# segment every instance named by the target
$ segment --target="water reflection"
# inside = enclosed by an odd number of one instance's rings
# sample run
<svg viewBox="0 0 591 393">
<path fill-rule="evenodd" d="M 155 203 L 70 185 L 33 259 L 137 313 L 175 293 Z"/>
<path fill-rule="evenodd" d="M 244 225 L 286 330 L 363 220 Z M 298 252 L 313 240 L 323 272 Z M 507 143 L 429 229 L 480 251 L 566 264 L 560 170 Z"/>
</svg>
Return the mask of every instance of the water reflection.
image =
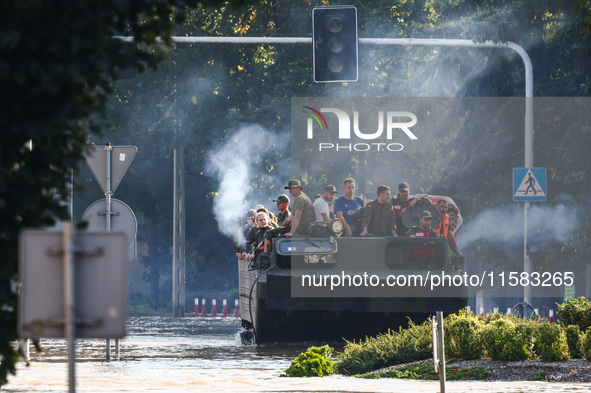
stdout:
<svg viewBox="0 0 591 393">
<path fill-rule="evenodd" d="M 311 345 L 320 343 L 302 343 L 295 345 L 242 346 L 238 337 L 239 323 L 233 319 L 153 318 L 132 318 L 128 325 L 128 336 L 121 341 L 119 358 L 110 362 L 105 360 L 105 340 L 78 340 L 77 345 L 77 392 L 190 392 L 194 391 L 229 392 L 439 392 L 439 382 L 391 380 L 369 380 L 338 376 L 323 378 L 285 378 L 280 376 L 289 365 L 292 359 Z M 62 339 L 42 340 L 43 352 L 37 353 L 31 349 L 31 367 L 26 367 L 24 363 L 19 363 L 17 376 L 9 379 L 9 384 L 2 388 L 2 392 L 64 392 L 68 391 L 66 342 Z M 591 384 L 570 384 L 535 382 L 505 383 L 490 383 L 455 382 L 448 384 L 448 392 L 587 392 L 591 389 Z"/>
</svg>

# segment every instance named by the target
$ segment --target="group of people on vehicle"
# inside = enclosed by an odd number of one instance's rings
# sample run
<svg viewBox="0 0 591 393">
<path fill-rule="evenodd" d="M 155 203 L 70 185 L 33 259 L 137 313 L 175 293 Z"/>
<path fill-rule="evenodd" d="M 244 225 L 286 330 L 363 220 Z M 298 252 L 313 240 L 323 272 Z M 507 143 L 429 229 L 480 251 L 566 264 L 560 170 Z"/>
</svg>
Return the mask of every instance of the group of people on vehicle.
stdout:
<svg viewBox="0 0 591 393">
<path fill-rule="evenodd" d="M 390 186 L 380 185 L 377 189 L 377 198 L 367 203 L 364 197 L 355 195 L 355 181 L 352 177 L 344 180 L 342 188 L 344 195 L 337 197 L 337 188 L 333 185 L 326 186 L 322 195 L 317 194 L 313 201 L 304 193 L 302 183 L 297 179 L 291 179 L 285 189 L 289 190 L 292 199 L 284 193 L 274 200 L 280 213 L 276 216 L 262 205 L 258 205 L 246 213 L 246 223 L 240 230 L 240 235 L 244 240 L 234 246 L 238 259 L 252 259 L 261 253 L 271 251 L 273 238 L 279 236 L 290 237 L 298 235 L 308 235 L 314 223 L 331 221 L 336 218 L 342 221 L 345 236 L 384 236 L 433 237 L 447 237 L 453 249 L 459 253 L 453 232 L 458 223 L 459 211 L 457 207 L 444 199 L 439 199 L 435 205 L 426 197 L 410 197 L 410 185 L 405 182 L 399 184 L 397 195 L 392 199 Z M 432 213 L 427 209 L 420 213 L 418 225 L 408 228 L 404 225 L 402 218 L 409 208 L 417 204 L 433 206 L 439 211 L 441 218 L 439 226 L 435 228 L 431 227 Z M 293 199 L 292 212 L 288 206 Z M 333 202 L 333 209 L 329 208 Z"/>
</svg>

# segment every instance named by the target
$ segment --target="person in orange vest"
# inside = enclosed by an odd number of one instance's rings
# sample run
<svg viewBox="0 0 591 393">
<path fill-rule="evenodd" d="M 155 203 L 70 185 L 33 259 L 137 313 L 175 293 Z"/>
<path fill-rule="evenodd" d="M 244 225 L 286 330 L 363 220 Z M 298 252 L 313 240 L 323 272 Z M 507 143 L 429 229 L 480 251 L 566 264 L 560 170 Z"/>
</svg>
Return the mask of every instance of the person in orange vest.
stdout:
<svg viewBox="0 0 591 393">
<path fill-rule="evenodd" d="M 461 254 L 458 249 L 456 241 L 454 236 L 452 230 L 449 230 L 449 217 L 447 213 L 448 209 L 448 203 L 445 199 L 441 199 L 437 202 L 436 207 L 439 211 L 441 215 L 441 219 L 439 227 L 435 229 L 439 236 L 447 238 L 450 244 L 455 251 Z"/>
<path fill-rule="evenodd" d="M 447 215 L 448 205 L 447 200 L 441 199 L 437 202 L 436 207 L 439 211 L 441 215 L 441 220 L 438 228 L 434 228 L 441 237 L 447 237 L 448 230 L 449 226 L 449 216 Z"/>
</svg>

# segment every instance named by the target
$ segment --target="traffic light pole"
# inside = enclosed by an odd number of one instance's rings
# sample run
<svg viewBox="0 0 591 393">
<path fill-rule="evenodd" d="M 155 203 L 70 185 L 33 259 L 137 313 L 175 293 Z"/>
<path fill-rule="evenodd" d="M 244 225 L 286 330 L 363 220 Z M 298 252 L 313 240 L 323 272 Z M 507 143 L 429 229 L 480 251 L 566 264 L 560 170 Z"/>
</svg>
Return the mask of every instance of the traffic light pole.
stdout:
<svg viewBox="0 0 591 393">
<path fill-rule="evenodd" d="M 409 38 L 359 38 L 359 44 L 386 46 L 433 46 L 479 48 L 487 48 L 510 49 L 518 54 L 522 59 L 525 71 L 525 168 L 532 168 L 534 159 L 533 154 L 534 123 L 533 106 L 533 68 L 531 60 L 524 48 L 514 42 L 498 43 L 487 41 L 480 43 L 462 39 L 433 39 L 425 38 L 421 39 Z M 310 45 L 314 42 L 311 37 L 190 37 L 174 36 L 171 40 L 176 43 L 230 44 L 306 44 Z M 534 267 L 528 255 L 527 242 L 527 216 L 530 203 L 525 201 L 524 206 L 524 271 L 531 275 Z M 524 302 L 531 303 L 533 292 L 532 286 L 525 286 L 524 291 Z M 133 41 L 133 37 L 121 37 L 115 37 L 127 41 Z"/>
</svg>

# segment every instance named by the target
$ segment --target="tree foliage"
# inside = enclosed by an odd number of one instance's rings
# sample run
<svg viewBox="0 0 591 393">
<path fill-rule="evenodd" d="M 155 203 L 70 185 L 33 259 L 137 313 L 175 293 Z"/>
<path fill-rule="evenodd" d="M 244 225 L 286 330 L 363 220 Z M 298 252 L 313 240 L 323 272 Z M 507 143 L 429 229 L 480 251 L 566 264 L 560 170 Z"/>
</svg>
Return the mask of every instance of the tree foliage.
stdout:
<svg viewBox="0 0 591 393">
<path fill-rule="evenodd" d="M 139 70 L 156 67 L 166 53 L 174 24 L 185 19 L 188 6 L 198 4 L 195 0 L 74 1 L 8 0 L 0 3 L 0 86 L 3 92 L 0 119 L 3 129 L 0 135 L 0 271 L 0 348 L 2 355 L 0 370 L 0 384 L 5 383 L 7 372 L 14 372 L 15 354 L 9 341 L 16 339 L 16 295 L 14 290 L 17 271 L 17 237 L 22 228 L 52 225 L 55 219 L 67 217 L 67 207 L 55 195 L 68 196 L 67 186 L 82 157 L 89 132 L 97 133 L 101 130 L 106 100 L 111 92 L 109 78 L 117 78 L 117 72 L 130 67 Z M 113 37 L 122 34 L 131 34 L 136 42 L 127 42 Z M 215 4 L 220 2 L 211 0 L 200 3 Z"/>
</svg>

